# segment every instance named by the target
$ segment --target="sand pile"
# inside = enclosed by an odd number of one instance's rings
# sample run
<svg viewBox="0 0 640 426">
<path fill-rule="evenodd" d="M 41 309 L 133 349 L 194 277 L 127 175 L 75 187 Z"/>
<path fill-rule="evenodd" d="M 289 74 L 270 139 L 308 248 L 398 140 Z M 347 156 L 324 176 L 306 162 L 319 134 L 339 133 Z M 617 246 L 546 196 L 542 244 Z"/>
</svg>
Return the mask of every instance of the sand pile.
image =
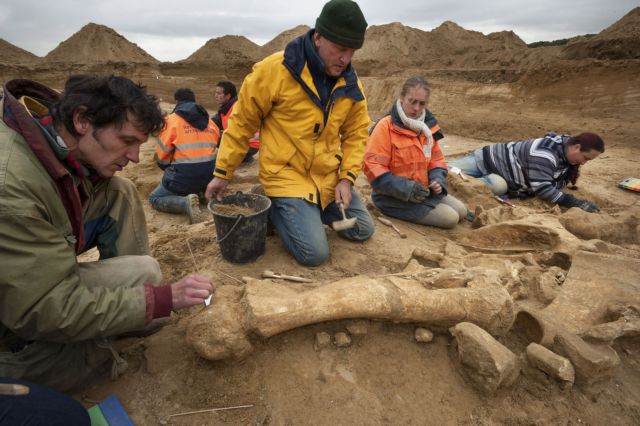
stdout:
<svg viewBox="0 0 640 426">
<path fill-rule="evenodd" d="M 285 31 L 281 33 L 273 39 L 261 47 L 260 52 L 261 57 L 265 57 L 271 54 L 284 49 L 289 42 L 295 38 L 307 32 L 311 28 L 306 25 L 300 25 Z"/>
<path fill-rule="evenodd" d="M 429 55 L 428 48 L 424 47 L 427 42 L 427 33 L 417 29 L 405 26 L 398 22 L 376 26 L 370 26 L 367 30 L 364 46 L 355 55 L 353 61 L 359 75 L 392 75 L 403 69 L 418 67 L 420 63 L 425 67 L 431 67 L 439 60 Z"/>
<path fill-rule="evenodd" d="M 621 19 L 594 37 L 588 39 L 581 37 L 574 39 L 562 50 L 562 58 L 573 60 L 590 58 L 614 60 L 633 59 L 640 59 L 640 7 L 636 7 Z"/>
<path fill-rule="evenodd" d="M 154 63 L 159 62 L 136 44 L 129 41 L 111 28 L 93 23 L 89 23 L 69 38 L 61 43 L 44 57 L 45 62 L 77 63 L 86 64 L 115 62 L 132 63 Z"/>
<path fill-rule="evenodd" d="M 210 39 L 200 48 L 183 61 L 189 63 L 210 63 L 222 67 L 228 67 L 245 66 L 249 63 L 253 63 L 258 58 L 259 46 L 243 36 L 235 36 L 227 35 L 222 37 Z"/>
<path fill-rule="evenodd" d="M 395 23 L 370 27 L 367 31 L 364 47 L 357 54 L 354 61 L 360 75 L 383 76 L 391 76 L 412 69 L 492 69 L 506 67 L 515 67 L 525 60 L 530 50 L 522 40 L 512 31 L 493 33 L 486 36 L 479 32 L 466 30 L 453 22 L 448 21 L 431 31 L 427 32 Z"/>
<path fill-rule="evenodd" d="M 39 57 L 0 38 L 0 63 L 9 64 L 18 64 L 31 63 L 37 61 Z"/>
<path fill-rule="evenodd" d="M 600 32 L 596 38 L 601 39 L 615 39 L 629 37 L 629 38 L 640 39 L 640 7 L 636 7 L 619 20 L 609 27 Z"/>
<path fill-rule="evenodd" d="M 487 38 L 496 43 L 504 50 L 518 50 L 527 48 L 526 44 L 517 34 L 512 31 L 501 31 L 488 34 Z"/>
</svg>

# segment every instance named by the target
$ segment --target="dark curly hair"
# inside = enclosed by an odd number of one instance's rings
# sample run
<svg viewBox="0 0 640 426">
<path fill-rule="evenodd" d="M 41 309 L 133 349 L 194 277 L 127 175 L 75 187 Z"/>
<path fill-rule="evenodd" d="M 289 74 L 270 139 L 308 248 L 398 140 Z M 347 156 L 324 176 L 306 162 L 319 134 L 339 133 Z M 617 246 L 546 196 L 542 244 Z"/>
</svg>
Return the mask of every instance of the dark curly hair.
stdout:
<svg viewBox="0 0 640 426">
<path fill-rule="evenodd" d="M 229 95 L 230 94 L 232 98 L 237 96 L 237 90 L 235 86 L 231 81 L 225 80 L 221 80 L 215 85 L 218 87 L 222 88 L 225 95 Z"/>
<path fill-rule="evenodd" d="M 588 152 L 592 150 L 595 150 L 602 154 L 605 151 L 604 142 L 600 136 L 594 133 L 589 132 L 585 132 L 575 136 L 571 136 L 566 143 L 568 146 L 580 144 L 580 152 Z M 568 178 L 572 185 L 569 189 L 577 189 L 577 181 L 580 175 L 580 164 L 575 165 L 571 165 L 569 169 L 569 174 Z"/>
<path fill-rule="evenodd" d="M 174 93 L 174 100 L 177 102 L 185 101 L 196 102 L 196 98 L 194 92 L 189 88 L 178 88 Z"/>
<path fill-rule="evenodd" d="M 132 115 L 132 124 L 140 131 L 154 135 L 160 132 L 164 126 L 164 115 L 159 106 L 157 97 L 146 92 L 146 88 L 140 84 L 136 84 L 127 78 L 113 75 L 107 76 L 99 76 L 84 74 L 70 76 L 66 82 L 62 98 L 50 109 L 55 121 L 63 125 L 73 136 L 79 136 L 73 122 L 73 114 L 80 108 L 86 108 L 83 114 L 96 129 L 103 128 L 111 125 L 122 126 L 128 119 L 128 114 Z"/>
</svg>

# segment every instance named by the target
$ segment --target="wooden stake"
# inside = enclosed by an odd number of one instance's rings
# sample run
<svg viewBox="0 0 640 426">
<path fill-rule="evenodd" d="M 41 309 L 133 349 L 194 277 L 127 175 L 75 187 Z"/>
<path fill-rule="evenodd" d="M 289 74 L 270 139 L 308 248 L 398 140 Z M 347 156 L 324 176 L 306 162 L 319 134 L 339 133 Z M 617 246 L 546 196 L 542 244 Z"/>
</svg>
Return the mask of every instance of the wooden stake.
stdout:
<svg viewBox="0 0 640 426">
<path fill-rule="evenodd" d="M 243 408 L 250 408 L 254 406 L 255 405 L 239 405 L 241 406 L 220 407 L 222 408 L 207 409 L 194 411 L 175 414 L 170 415 L 168 416 L 169 418 L 173 417 L 189 415 L 201 413 L 214 412 L 226 410 L 238 409 Z"/>
<path fill-rule="evenodd" d="M 191 249 L 189 240 L 187 238 L 186 242 L 194 265 L 195 270 L 199 275 L 199 269 L 195 260 L 195 258 L 192 249 Z"/>
</svg>

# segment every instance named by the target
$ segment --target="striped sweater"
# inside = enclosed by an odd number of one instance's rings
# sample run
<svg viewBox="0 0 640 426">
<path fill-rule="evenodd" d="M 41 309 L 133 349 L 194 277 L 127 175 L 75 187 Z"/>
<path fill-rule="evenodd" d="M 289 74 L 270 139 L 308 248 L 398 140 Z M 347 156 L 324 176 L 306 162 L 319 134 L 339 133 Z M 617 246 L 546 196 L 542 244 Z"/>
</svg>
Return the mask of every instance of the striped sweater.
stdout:
<svg viewBox="0 0 640 426">
<path fill-rule="evenodd" d="M 569 135 L 557 135 L 553 133 L 547 133 L 543 138 L 497 144 L 492 145 L 481 148 L 481 153 L 487 173 L 495 173 L 504 178 L 508 184 L 509 192 L 517 196 L 530 196 L 534 195 L 553 203 L 562 203 L 567 196 L 559 190 L 568 184 L 570 167 L 565 154 L 565 145 Z"/>
</svg>

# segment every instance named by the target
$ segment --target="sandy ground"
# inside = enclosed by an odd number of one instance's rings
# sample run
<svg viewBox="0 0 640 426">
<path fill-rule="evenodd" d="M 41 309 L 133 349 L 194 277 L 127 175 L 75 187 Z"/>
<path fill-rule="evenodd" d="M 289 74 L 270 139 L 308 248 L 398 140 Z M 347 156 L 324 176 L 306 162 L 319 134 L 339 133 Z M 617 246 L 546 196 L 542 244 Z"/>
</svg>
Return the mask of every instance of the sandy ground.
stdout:
<svg viewBox="0 0 640 426">
<path fill-rule="evenodd" d="M 633 338 L 618 339 L 614 346 L 623 362 L 611 380 L 597 386 L 568 389 L 523 362 L 523 372 L 515 385 L 490 396 L 477 391 L 461 376 L 453 360 L 450 334 L 441 329 L 432 343 L 418 345 L 413 338 L 414 325 L 365 321 L 367 332 L 346 348 L 331 346 L 318 351 L 314 350 L 315 333 L 344 331 L 353 321 L 344 320 L 312 325 L 281 334 L 257 344 L 257 350 L 241 363 L 210 362 L 201 358 L 184 342 L 188 320 L 206 308 L 198 307 L 172 316 L 170 324 L 152 337 L 117 341 L 131 368 L 115 382 L 104 379 L 76 395 L 88 404 L 115 392 L 137 424 L 483 424 L 637 424 L 640 419 L 640 342 Z M 638 194 L 615 188 L 615 181 L 637 171 L 638 148 L 614 145 L 600 158 L 585 166 L 576 196 L 593 199 L 603 207 L 603 212 L 593 216 L 574 209 L 564 213 L 537 200 L 514 201 L 516 210 L 498 204 L 481 186 L 451 178 L 452 193 L 465 201 L 472 210 L 481 205 L 485 227 L 464 222 L 451 232 L 393 220 L 409 238 L 401 239 L 393 230 L 378 223 L 373 239 L 361 244 L 344 241 L 327 228 L 332 258 L 319 268 L 302 268 L 287 254 L 277 236 L 267 236 L 266 251 L 255 263 L 240 265 L 228 263 L 221 257 L 212 220 L 189 226 L 186 218 L 153 211 L 145 200 L 153 255 L 160 261 L 166 282 L 195 271 L 212 276 L 222 292 L 241 292 L 243 275 L 258 278 L 264 269 L 307 277 L 321 283 L 364 274 L 371 276 L 401 272 L 413 257 L 430 267 L 481 268 L 498 272 L 519 306 L 541 310 L 577 333 L 603 321 L 607 301 L 639 302 Z M 141 163 L 125 170 L 145 199 L 162 175 L 152 161 L 153 144 L 145 144 Z M 571 261 L 559 264 L 566 281 L 545 293 L 528 279 L 531 267 L 540 277 L 559 268 L 541 260 L 557 253 L 567 253 Z M 444 141 L 445 156 L 452 159 L 488 142 L 449 135 Z M 247 191 L 256 182 L 257 162 L 239 169 L 230 191 Z M 523 338 L 514 331 L 499 339 L 520 356 L 524 351 Z M 189 411 L 251 404 L 251 408 L 176 417 L 168 416 Z M 434 265 L 414 255 L 415 248 L 447 260 Z M 520 231 L 523 226 L 555 237 L 532 239 Z M 361 194 L 369 201 L 370 187 L 361 176 L 357 186 Z M 588 227 L 567 226 L 579 235 L 571 234 L 561 223 L 589 223 Z M 594 235 L 601 222 L 604 228 Z"/>
</svg>

